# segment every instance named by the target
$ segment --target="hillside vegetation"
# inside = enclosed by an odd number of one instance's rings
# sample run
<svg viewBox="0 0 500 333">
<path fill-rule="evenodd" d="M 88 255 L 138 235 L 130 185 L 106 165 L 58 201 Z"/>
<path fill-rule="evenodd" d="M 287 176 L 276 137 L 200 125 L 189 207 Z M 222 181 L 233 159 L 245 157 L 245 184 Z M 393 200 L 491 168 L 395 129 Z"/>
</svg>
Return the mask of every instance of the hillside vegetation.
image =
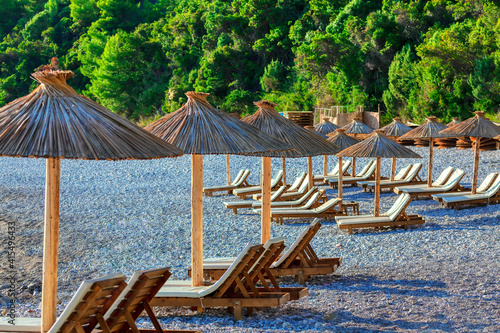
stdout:
<svg viewBox="0 0 500 333">
<path fill-rule="evenodd" d="M 0 0 L 0 106 L 27 93 L 36 85 L 29 75 L 55 55 L 59 58 L 61 68 L 73 70 L 77 75 L 69 82 L 74 88 L 112 110 L 133 120 L 177 109 L 185 100 L 184 92 L 191 90 L 210 92 L 210 102 L 228 112 L 248 113 L 255 110 L 251 102 L 264 98 L 277 102 L 280 110 L 311 110 L 314 105 L 364 105 L 366 110 L 373 110 L 380 104 L 386 120 L 398 114 L 417 121 L 434 114 L 445 121 L 457 116 L 463 119 L 470 117 L 470 111 L 481 110 L 497 115 L 500 107 L 500 1 L 486 0 L 453 1 L 339 0 L 252 0 L 243 1 L 193 0 Z"/>
</svg>

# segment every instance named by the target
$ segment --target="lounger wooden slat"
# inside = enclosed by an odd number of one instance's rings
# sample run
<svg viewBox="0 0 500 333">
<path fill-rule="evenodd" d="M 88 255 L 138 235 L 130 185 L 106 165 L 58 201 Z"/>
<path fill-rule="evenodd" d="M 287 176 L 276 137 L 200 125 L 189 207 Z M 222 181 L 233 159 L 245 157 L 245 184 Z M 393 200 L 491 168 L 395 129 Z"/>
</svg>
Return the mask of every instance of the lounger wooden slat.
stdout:
<svg viewBox="0 0 500 333">
<path fill-rule="evenodd" d="M 243 169 L 239 171 L 239 172 L 234 181 L 230 185 L 226 185 L 207 187 L 203 187 L 203 193 L 208 196 L 213 196 L 213 193 L 216 192 L 227 191 L 228 194 L 231 194 L 234 189 L 239 188 L 246 188 L 255 185 L 250 185 L 247 180 L 251 171 L 247 169 Z"/>
<path fill-rule="evenodd" d="M 362 228 L 378 228 L 385 227 L 402 226 L 406 231 L 409 225 L 422 224 L 426 222 L 420 215 L 409 215 L 406 213 L 406 209 L 412 200 L 411 196 L 407 193 L 404 194 L 400 195 L 391 208 L 386 213 L 376 217 L 372 215 L 358 216 L 336 217 L 335 219 L 338 225 L 339 229 L 345 229 L 351 234 L 353 233 L 353 229 Z"/>
<path fill-rule="evenodd" d="M 256 263 L 264 251 L 264 246 L 255 244 L 248 244 L 231 265 L 216 283 L 210 286 L 192 287 L 184 285 L 174 285 L 170 284 L 162 288 L 150 304 L 153 306 L 182 306 L 197 307 L 201 309 L 205 307 L 225 307 L 233 309 L 235 320 L 240 320 L 242 315 L 242 307 L 252 308 L 257 307 L 263 308 L 279 306 L 290 300 L 290 294 L 283 292 L 259 292 L 249 278 L 249 273 Z"/>
</svg>

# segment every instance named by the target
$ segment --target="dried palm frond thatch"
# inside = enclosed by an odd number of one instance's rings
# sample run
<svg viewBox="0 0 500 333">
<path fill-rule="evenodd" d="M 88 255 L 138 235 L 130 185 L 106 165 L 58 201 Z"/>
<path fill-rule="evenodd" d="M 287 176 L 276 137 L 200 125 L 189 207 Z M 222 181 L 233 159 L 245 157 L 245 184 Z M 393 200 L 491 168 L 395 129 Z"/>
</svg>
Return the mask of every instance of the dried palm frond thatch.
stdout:
<svg viewBox="0 0 500 333">
<path fill-rule="evenodd" d="M 65 71 L 46 69 L 34 73 L 33 76 L 40 84 L 33 92 L 28 95 L 15 100 L 0 109 L 0 156 L 58 158 L 104 160 L 139 159 L 148 159 L 178 156 L 184 154 L 181 150 L 163 141 L 122 117 L 113 113 L 102 106 L 79 94 L 67 84 L 66 80 L 73 76 L 72 71 Z M 53 60 L 53 66 L 57 66 Z"/>
<path fill-rule="evenodd" d="M 447 124 L 446 123 L 447 127 L 450 127 L 459 123 L 460 123 L 460 121 L 458 117 L 453 117 L 453 120 Z"/>
<path fill-rule="evenodd" d="M 400 139 L 415 139 L 432 138 L 447 137 L 439 133 L 448 127 L 445 125 L 437 121 L 437 117 L 432 116 L 426 118 L 426 122 L 418 127 L 411 130 L 400 137 Z"/>
<path fill-rule="evenodd" d="M 421 158 L 421 156 L 384 135 L 381 130 L 377 130 L 366 139 L 339 152 L 336 156 L 351 157 L 365 157 L 396 158 Z"/>
<path fill-rule="evenodd" d="M 353 119 L 352 122 L 342 127 L 345 131 L 345 133 L 350 134 L 367 134 L 371 133 L 375 130 L 374 129 L 360 121 L 356 119 Z"/>
<path fill-rule="evenodd" d="M 399 137 L 412 130 L 412 128 L 406 125 L 401 122 L 401 118 L 397 117 L 393 118 L 393 122 L 382 128 L 380 129 L 383 130 L 385 135 L 389 137 Z"/>
<path fill-rule="evenodd" d="M 294 158 L 299 157 L 307 157 L 321 155 L 331 155 L 339 152 L 339 148 L 316 133 L 312 131 L 305 129 L 280 115 L 274 108 L 277 105 L 268 101 L 253 102 L 260 109 L 252 115 L 242 120 L 243 121 L 262 130 L 262 131 L 279 139 L 293 147 L 294 149 L 289 151 L 275 152 L 272 157 Z"/>
<path fill-rule="evenodd" d="M 441 132 L 442 135 L 446 135 L 452 137 L 470 137 L 489 138 L 493 138 L 500 135 L 500 128 L 497 126 L 490 120 L 485 117 L 485 112 L 481 111 L 476 111 L 474 117 L 468 119 L 458 123 L 443 130 Z"/>
<path fill-rule="evenodd" d="M 356 139 L 350 136 L 346 135 L 344 129 L 339 128 L 332 133 L 327 140 L 331 142 L 343 150 L 349 147 L 358 143 L 360 142 Z"/>
<path fill-rule="evenodd" d="M 305 126 L 302 128 L 304 128 L 324 138 L 324 139 L 328 139 L 328 136 L 326 134 L 322 134 L 322 133 L 316 131 L 314 126 Z"/>
<path fill-rule="evenodd" d="M 207 100 L 208 93 L 196 92 L 187 92 L 188 101 L 178 110 L 161 118 L 149 125 L 145 129 L 166 141 L 178 147 L 188 154 L 225 154 L 252 155 L 263 154 L 267 152 L 275 152 L 269 154 L 281 154 L 277 151 L 292 149 L 289 145 L 270 135 L 213 107 Z"/>
<path fill-rule="evenodd" d="M 333 132 L 340 127 L 330 121 L 329 119 L 325 118 L 323 121 L 315 125 L 314 128 L 315 131 L 322 134 L 327 135 Z"/>
</svg>

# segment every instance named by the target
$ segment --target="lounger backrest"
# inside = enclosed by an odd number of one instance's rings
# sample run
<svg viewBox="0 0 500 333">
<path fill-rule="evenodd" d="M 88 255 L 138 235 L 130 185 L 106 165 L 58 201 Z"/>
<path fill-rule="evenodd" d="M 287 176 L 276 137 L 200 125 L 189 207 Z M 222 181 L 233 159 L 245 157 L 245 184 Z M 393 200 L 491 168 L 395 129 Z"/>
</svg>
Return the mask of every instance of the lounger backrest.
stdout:
<svg viewBox="0 0 500 333">
<path fill-rule="evenodd" d="M 241 178 L 241 177 L 245 171 L 245 169 L 241 169 L 236 176 L 231 184 L 232 185 L 236 185 Z"/>
<path fill-rule="evenodd" d="M 365 175 L 369 170 L 375 163 L 373 159 L 370 159 L 368 163 L 364 166 L 360 173 L 357 174 L 357 177 L 361 177 Z"/>
<path fill-rule="evenodd" d="M 391 220 L 395 220 L 402 212 L 405 208 L 411 201 L 411 195 L 407 193 L 402 193 L 398 198 L 390 209 L 383 215 L 388 215 Z"/>
<path fill-rule="evenodd" d="M 318 201 L 319 197 L 324 193 L 320 191 L 319 191 L 315 193 L 310 197 L 310 198 L 304 205 L 299 208 L 302 209 L 309 209 L 314 203 Z"/>
<path fill-rule="evenodd" d="M 233 184 L 234 186 L 238 187 L 242 185 L 247 179 L 250 173 L 250 170 L 246 169 L 243 173 L 241 177 L 240 178 L 237 183 Z"/>
<path fill-rule="evenodd" d="M 446 168 L 445 168 L 440 175 L 432 184 L 432 186 L 441 186 L 445 184 L 446 182 L 450 177 L 450 176 L 454 170 L 454 168 L 450 166 Z"/>
<path fill-rule="evenodd" d="M 320 213 L 330 208 L 335 206 L 342 199 L 336 198 L 332 198 L 318 207 L 313 209 L 314 212 Z"/>
<path fill-rule="evenodd" d="M 497 177 L 495 181 L 491 186 L 483 195 L 489 198 L 494 196 L 499 192 L 500 188 L 500 177 Z"/>
<path fill-rule="evenodd" d="M 279 188 L 273 193 L 271 197 L 271 201 L 275 201 L 280 195 L 284 193 L 287 187 L 286 186 L 282 186 Z"/>
<path fill-rule="evenodd" d="M 284 243 L 285 239 L 284 237 L 278 237 L 270 239 L 264 244 L 264 250 L 262 253 L 260 257 L 251 268 L 248 273 L 250 274 L 248 275 L 252 275 L 255 268 L 263 262 L 260 262 L 264 259 L 267 254 L 267 253 L 272 246 L 280 243 Z"/>
<path fill-rule="evenodd" d="M 305 202 L 312 194 L 318 190 L 319 189 L 315 186 L 309 190 L 302 196 L 298 199 L 293 202 L 293 204 L 297 204 L 299 205 Z"/>
<path fill-rule="evenodd" d="M 362 175 L 358 175 L 358 177 L 365 178 L 365 179 L 370 177 L 375 171 L 376 167 L 376 163 L 372 163 L 372 164 L 365 173 L 361 176 Z"/>
<path fill-rule="evenodd" d="M 351 165 L 352 161 L 351 163 L 351 160 L 346 160 L 348 161 L 343 161 L 342 167 L 343 175 L 346 172 Z M 338 173 L 337 174 L 338 176 Z"/>
<path fill-rule="evenodd" d="M 458 184 L 465 174 L 464 170 L 456 169 L 450 177 L 448 181 L 441 187 L 441 189 L 447 191 L 452 189 Z"/>
<path fill-rule="evenodd" d="M 127 286 L 120 295 L 108 312 L 105 317 L 106 322 L 111 332 L 126 332 L 130 331 L 130 324 L 127 320 L 126 316 L 130 315 L 135 322 L 148 305 L 144 304 L 150 302 L 165 283 L 171 275 L 169 266 L 162 268 L 139 271 L 135 272 L 129 281 Z"/>
<path fill-rule="evenodd" d="M 406 176 L 404 180 L 408 182 L 413 180 L 418 174 L 420 170 L 422 167 L 422 163 L 416 163 L 414 164 L 413 164 L 410 170 Z"/>
<path fill-rule="evenodd" d="M 289 191 L 293 191 L 297 190 L 302 183 L 304 179 L 305 179 L 307 174 L 306 172 L 302 172 L 295 180 L 288 190 Z"/>
<path fill-rule="evenodd" d="M 328 173 L 328 176 L 337 176 L 339 172 L 339 163 L 337 163 L 331 171 L 332 172 Z"/>
<path fill-rule="evenodd" d="M 314 221 L 306 228 L 299 235 L 294 242 L 294 243 L 287 247 L 287 249 L 279 259 L 273 263 L 272 268 L 277 267 L 278 267 L 284 263 L 285 261 L 289 259 L 290 255 L 297 252 L 298 247 L 303 245 L 303 241 L 306 237 L 308 235 L 312 232 L 317 233 L 314 231 L 320 228 L 316 228 L 318 224 L 321 226 L 319 219 L 314 219 Z"/>
<path fill-rule="evenodd" d="M 477 189 L 477 193 L 481 193 L 486 191 L 491 187 L 498 175 L 498 173 L 494 172 L 492 173 L 490 173 L 483 181 Z"/>
<path fill-rule="evenodd" d="M 403 180 L 408 173 L 412 166 L 412 164 L 410 164 L 405 167 L 399 170 L 399 172 L 394 176 L 394 180 Z"/>
<path fill-rule="evenodd" d="M 226 282 L 232 275 L 236 268 L 240 266 L 243 260 L 248 256 L 251 251 L 257 247 L 263 245 L 255 244 L 251 244 L 249 243 L 240 253 L 229 268 L 226 271 L 217 282 L 210 287 L 199 293 L 200 297 L 206 296 L 214 292 L 218 289 L 223 286 Z"/>
<path fill-rule="evenodd" d="M 279 170 L 275 177 L 272 179 L 271 184 L 271 188 L 273 188 L 277 186 L 282 179 L 283 177 L 283 170 Z"/>
<path fill-rule="evenodd" d="M 126 286 L 124 274 L 119 273 L 100 278 L 84 281 L 80 286 L 70 301 L 61 315 L 48 332 L 53 333 L 66 331 L 73 332 L 79 331 L 74 326 L 81 325 L 85 332 L 90 332 L 96 327 L 98 323 L 96 318 L 96 314 L 105 315 L 122 291 Z"/>
<path fill-rule="evenodd" d="M 300 186 L 298 190 L 299 193 L 305 193 L 307 190 L 309 183 L 308 179 L 306 176 L 305 178 Z"/>
</svg>

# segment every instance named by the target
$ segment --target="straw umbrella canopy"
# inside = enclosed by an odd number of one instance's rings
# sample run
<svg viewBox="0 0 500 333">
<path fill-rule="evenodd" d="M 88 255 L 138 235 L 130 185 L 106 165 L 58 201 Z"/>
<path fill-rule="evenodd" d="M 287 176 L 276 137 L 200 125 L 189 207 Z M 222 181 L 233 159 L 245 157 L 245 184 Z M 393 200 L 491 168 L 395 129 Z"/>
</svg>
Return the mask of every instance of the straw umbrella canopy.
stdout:
<svg viewBox="0 0 500 333">
<path fill-rule="evenodd" d="M 339 148 L 316 133 L 303 128 L 290 120 L 280 115 L 275 109 L 276 104 L 269 101 L 265 101 L 253 102 L 259 109 L 252 115 L 244 119 L 245 122 L 252 125 L 273 136 L 285 142 L 294 148 L 293 150 L 278 152 L 273 153 L 273 157 L 279 157 L 283 158 L 283 169 L 285 173 L 285 158 L 289 158 L 308 157 L 308 167 L 309 189 L 313 186 L 312 160 L 312 156 L 325 155 L 331 155 L 339 152 Z"/>
<path fill-rule="evenodd" d="M 187 92 L 188 101 L 178 110 L 159 119 L 146 127 L 148 131 L 183 150 L 186 154 L 191 154 L 192 162 L 191 208 L 192 220 L 191 232 L 192 244 L 191 252 L 192 270 L 192 286 L 200 286 L 203 278 L 203 197 L 202 193 L 203 183 L 203 154 L 214 154 L 261 155 L 266 152 L 291 149 L 290 146 L 235 118 L 213 107 L 207 100 L 208 93 L 196 92 Z M 263 232 L 270 229 L 270 205 L 265 213 L 263 204 Z M 262 174 L 269 173 L 270 182 L 270 161 L 265 163 L 266 170 Z M 269 187 L 266 181 L 262 188 Z M 266 199 L 270 194 L 270 188 L 268 196 L 266 190 Z M 263 238 L 270 237 L 263 234 Z M 267 177 L 262 177 L 267 181 Z"/>
<path fill-rule="evenodd" d="M 446 123 L 447 127 L 450 127 L 457 124 L 461 122 L 458 117 L 453 117 L 452 121 L 447 124 Z"/>
<path fill-rule="evenodd" d="M 327 135 L 333 132 L 340 127 L 333 123 L 329 120 L 331 118 L 324 118 L 322 122 L 319 123 L 314 126 L 314 130 L 318 133 L 326 136 Z M 324 155 L 323 175 L 327 177 L 328 171 L 328 155 Z"/>
<path fill-rule="evenodd" d="M 408 126 L 401 122 L 401 118 L 397 117 L 393 118 L 393 122 L 389 124 L 382 128 L 380 129 L 383 130 L 385 135 L 389 137 L 399 137 L 403 135 L 412 130 L 412 128 Z"/>
<path fill-rule="evenodd" d="M 315 125 L 314 128 L 315 131 L 322 134 L 327 135 L 333 132 L 340 127 L 330 121 L 329 118 L 324 118 L 323 121 Z"/>
<path fill-rule="evenodd" d="M 446 137 L 446 135 L 439 133 L 443 130 L 447 128 L 444 124 L 437 122 L 437 117 L 431 116 L 432 117 L 427 117 L 426 122 L 418 127 L 413 129 L 407 133 L 400 137 L 400 139 L 429 139 L 429 151 L 428 174 L 428 187 L 432 187 L 432 176 L 433 154 L 433 147 L 435 138 Z"/>
<path fill-rule="evenodd" d="M 362 122 L 360 118 L 356 117 L 355 116 L 350 123 L 340 128 L 344 129 L 346 134 L 351 134 L 352 137 L 363 139 L 367 137 L 368 135 L 374 131 L 374 129 L 367 125 Z"/>
<path fill-rule="evenodd" d="M 375 196 L 374 215 L 379 217 L 380 211 L 380 170 L 381 158 L 421 158 L 421 156 L 384 135 L 381 130 L 376 130 L 372 135 L 365 140 L 348 148 L 343 150 L 335 156 L 360 157 L 369 157 L 376 158 Z"/>
<path fill-rule="evenodd" d="M 150 159 L 179 156 L 183 154 L 181 150 L 161 140 L 139 127 L 89 99 L 80 95 L 65 82 L 74 75 L 71 71 L 54 70 L 47 65 L 44 70 L 37 72 L 31 76 L 40 84 L 33 92 L 10 103 L 0 109 L 0 156 L 25 157 L 37 157 L 46 158 L 46 181 L 42 291 L 42 332 L 47 332 L 56 320 L 58 248 L 59 232 L 60 161 L 62 158 L 73 159 L 106 160 L 139 159 Z"/>
<path fill-rule="evenodd" d="M 352 137 L 346 135 L 344 129 L 338 128 L 327 140 L 331 142 L 337 146 L 342 150 L 343 150 L 360 142 Z M 338 198 L 342 199 L 343 193 L 343 171 L 342 173 L 343 165 L 343 157 L 338 155 L 339 162 L 338 191 Z M 355 158 L 353 156 L 353 161 Z"/>
<path fill-rule="evenodd" d="M 485 112 L 479 111 L 475 111 L 475 116 L 452 126 L 442 131 L 441 134 L 451 136 L 467 136 L 475 139 L 474 148 L 474 160 L 473 171 L 472 194 L 476 194 L 477 185 L 480 142 L 481 138 L 493 138 L 500 135 L 500 128 L 491 121 L 485 117 Z"/>
</svg>

